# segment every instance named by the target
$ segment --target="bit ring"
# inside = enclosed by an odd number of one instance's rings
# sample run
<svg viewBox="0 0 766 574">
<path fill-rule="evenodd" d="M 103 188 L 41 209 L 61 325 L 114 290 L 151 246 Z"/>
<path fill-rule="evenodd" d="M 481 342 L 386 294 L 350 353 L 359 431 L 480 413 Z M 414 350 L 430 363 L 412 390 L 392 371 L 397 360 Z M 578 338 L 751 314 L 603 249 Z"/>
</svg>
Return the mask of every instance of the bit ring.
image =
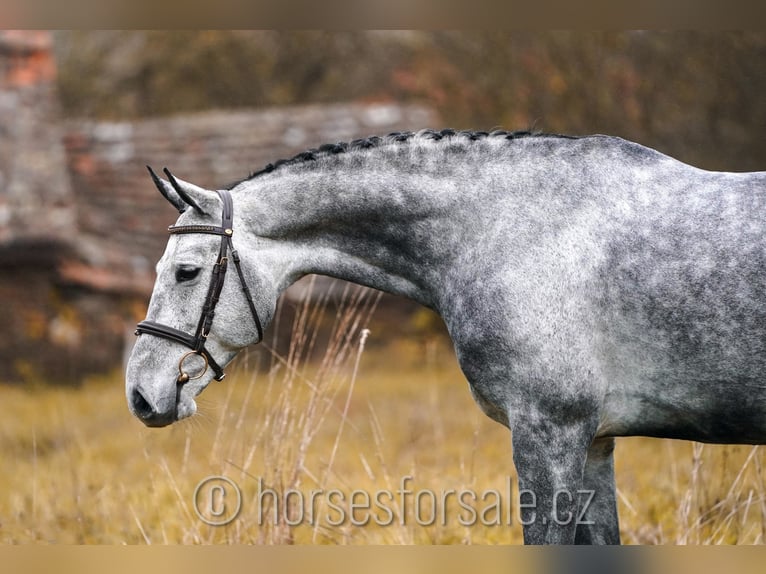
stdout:
<svg viewBox="0 0 766 574">
<path fill-rule="evenodd" d="M 200 378 L 207 372 L 209 365 L 207 356 L 196 351 L 190 351 L 183 355 L 180 360 L 178 365 L 179 375 L 177 379 L 177 384 L 184 384 L 192 380 L 195 380 Z M 184 371 L 183 366 L 184 361 L 191 355 L 199 355 L 204 361 L 204 367 L 198 375 L 191 376 L 186 372 Z"/>
</svg>

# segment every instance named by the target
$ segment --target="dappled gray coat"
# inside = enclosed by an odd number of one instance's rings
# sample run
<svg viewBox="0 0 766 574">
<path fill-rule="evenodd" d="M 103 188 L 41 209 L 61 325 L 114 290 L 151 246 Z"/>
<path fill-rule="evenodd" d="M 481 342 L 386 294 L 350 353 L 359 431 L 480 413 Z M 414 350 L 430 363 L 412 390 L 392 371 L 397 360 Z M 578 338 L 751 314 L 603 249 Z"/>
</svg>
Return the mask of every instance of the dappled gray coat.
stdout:
<svg viewBox="0 0 766 574">
<path fill-rule="evenodd" d="M 576 138 L 535 134 L 446 132 L 394 135 L 321 148 L 269 167 L 232 187 L 235 241 L 260 320 L 267 328 L 280 292 L 307 272 L 331 275 L 409 297 L 437 311 L 447 324 L 461 366 L 479 406 L 491 417 L 510 428 L 522 496 L 525 541 L 530 543 L 619 542 L 612 454 L 614 436 L 643 435 L 715 442 L 760 443 L 766 439 L 766 384 L 764 380 L 766 323 L 766 173 L 735 174 L 703 171 L 636 144 L 605 135 Z M 165 425 L 196 412 L 195 398 L 211 380 L 212 373 L 178 386 L 178 360 L 188 349 L 173 341 L 146 335 L 139 337 L 127 369 L 127 397 L 131 410 L 148 425 Z M 196 327 L 219 242 L 208 235 L 173 235 L 158 266 L 158 277 L 147 317 L 189 333 Z M 221 366 L 258 337 L 235 275 L 227 279 L 206 346 Z M 167 181 L 159 185 L 182 213 L 178 224 L 221 224 L 219 195 L 179 180 L 180 196 Z"/>
</svg>

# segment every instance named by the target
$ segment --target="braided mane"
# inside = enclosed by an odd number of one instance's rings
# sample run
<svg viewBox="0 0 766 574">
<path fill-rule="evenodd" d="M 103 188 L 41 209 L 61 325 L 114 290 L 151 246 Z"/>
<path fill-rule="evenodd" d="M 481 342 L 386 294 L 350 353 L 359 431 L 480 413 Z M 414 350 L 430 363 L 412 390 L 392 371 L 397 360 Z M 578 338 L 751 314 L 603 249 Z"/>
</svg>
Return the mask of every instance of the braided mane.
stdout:
<svg viewBox="0 0 766 574">
<path fill-rule="evenodd" d="M 340 154 L 351 151 L 375 148 L 391 144 L 409 142 L 416 140 L 426 140 L 437 141 L 455 139 L 461 139 L 472 142 L 490 138 L 497 139 L 514 140 L 522 138 L 541 137 L 552 137 L 570 139 L 577 139 L 577 136 L 570 136 L 559 134 L 551 134 L 540 132 L 495 130 L 491 132 L 447 129 L 439 131 L 428 129 L 415 132 L 392 132 L 385 136 L 371 136 L 347 142 L 328 144 L 302 152 L 288 159 L 281 159 L 262 168 L 243 179 L 233 182 L 224 188 L 230 190 L 244 182 L 254 179 L 261 175 L 270 173 L 283 166 L 292 165 L 313 161 L 323 156 Z"/>
</svg>

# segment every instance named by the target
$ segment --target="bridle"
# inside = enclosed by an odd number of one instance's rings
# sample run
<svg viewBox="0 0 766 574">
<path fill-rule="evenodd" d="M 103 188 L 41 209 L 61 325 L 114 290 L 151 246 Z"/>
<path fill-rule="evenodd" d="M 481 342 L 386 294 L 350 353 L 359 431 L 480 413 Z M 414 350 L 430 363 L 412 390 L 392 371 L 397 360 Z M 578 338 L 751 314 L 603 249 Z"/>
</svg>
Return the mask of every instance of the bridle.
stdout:
<svg viewBox="0 0 766 574">
<path fill-rule="evenodd" d="M 224 371 L 204 346 L 212 325 L 216 308 L 224 283 L 230 257 L 237 271 L 242 289 L 249 306 L 257 331 L 259 343 L 263 338 L 263 330 L 249 289 L 242 270 L 239 256 L 232 243 L 233 227 L 233 201 L 228 190 L 217 190 L 223 204 L 222 221 L 221 226 L 207 225 L 172 225 L 168 227 L 169 234 L 206 234 L 217 235 L 221 237 L 218 259 L 213 268 L 210 284 L 195 334 L 191 335 L 175 328 L 167 325 L 148 320 L 138 323 L 135 335 L 149 334 L 177 342 L 191 349 L 179 360 L 177 384 L 184 384 L 188 381 L 201 378 L 209 367 L 214 371 L 216 380 L 221 382 L 225 377 Z M 194 354 L 203 358 L 204 368 L 197 374 L 190 376 L 184 369 L 184 362 Z"/>
</svg>

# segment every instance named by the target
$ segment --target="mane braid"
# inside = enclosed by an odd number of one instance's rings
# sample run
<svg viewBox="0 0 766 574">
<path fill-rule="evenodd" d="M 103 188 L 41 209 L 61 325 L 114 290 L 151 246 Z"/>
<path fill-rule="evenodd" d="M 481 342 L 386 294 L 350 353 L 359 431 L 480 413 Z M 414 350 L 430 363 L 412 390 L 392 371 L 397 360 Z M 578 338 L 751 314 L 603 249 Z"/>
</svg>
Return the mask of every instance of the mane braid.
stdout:
<svg viewBox="0 0 766 574">
<path fill-rule="evenodd" d="M 350 151 L 370 149 L 392 144 L 409 142 L 414 139 L 440 141 L 445 139 L 464 138 L 471 142 L 492 138 L 501 138 L 507 140 L 514 140 L 522 138 L 547 137 L 570 139 L 579 139 L 580 136 L 574 136 L 531 131 L 527 130 L 511 131 L 498 129 L 491 131 L 454 130 L 449 128 L 438 131 L 430 129 L 425 129 L 418 132 L 407 131 L 403 132 L 392 132 L 385 136 L 371 136 L 346 142 L 330 143 L 300 153 L 288 159 L 281 159 L 267 165 L 258 171 L 252 172 L 245 178 L 227 185 L 224 189 L 230 190 L 239 185 L 264 174 L 268 174 L 285 165 L 294 165 L 314 161 L 319 157 L 344 153 Z"/>
</svg>

